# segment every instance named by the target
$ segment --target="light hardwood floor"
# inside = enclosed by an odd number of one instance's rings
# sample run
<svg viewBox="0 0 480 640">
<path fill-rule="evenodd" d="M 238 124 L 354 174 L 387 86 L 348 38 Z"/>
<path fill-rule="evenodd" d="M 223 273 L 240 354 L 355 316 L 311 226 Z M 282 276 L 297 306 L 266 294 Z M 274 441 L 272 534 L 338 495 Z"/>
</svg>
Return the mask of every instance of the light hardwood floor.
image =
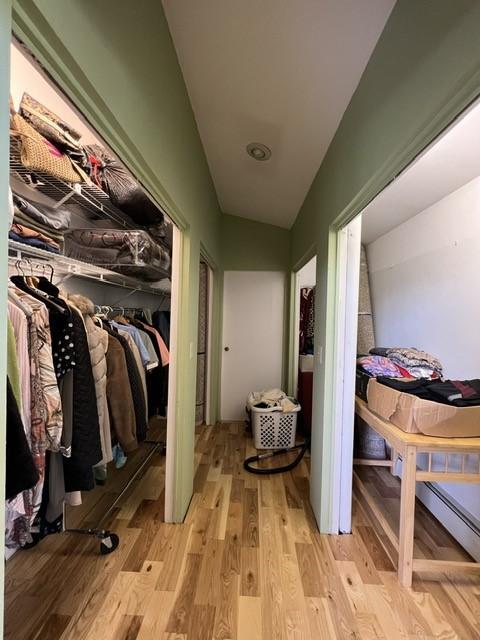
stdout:
<svg viewBox="0 0 480 640">
<path fill-rule="evenodd" d="M 308 501 L 308 459 L 289 474 L 262 477 L 245 473 L 241 464 L 251 447 L 239 424 L 197 430 L 195 491 L 186 522 L 180 526 L 163 523 L 163 458 L 159 456 L 112 517 L 109 526 L 120 534 L 121 545 L 111 556 L 99 556 L 93 540 L 72 535 L 50 536 L 34 549 L 17 553 L 7 566 L 6 638 L 13 640 L 194 640 L 278 640 L 393 639 L 430 638 L 472 640 L 480 637 L 480 580 L 472 576 L 416 575 L 411 591 L 398 586 L 394 567 L 395 555 L 381 534 L 377 535 L 363 503 L 354 499 L 354 530 L 351 536 L 323 536 L 318 533 Z M 465 556 L 439 524 L 420 507 L 416 531 L 416 555 L 449 558 Z M 384 501 L 386 512 L 393 522 L 398 506 L 399 484 L 386 470 L 359 468 L 374 495 Z"/>
</svg>

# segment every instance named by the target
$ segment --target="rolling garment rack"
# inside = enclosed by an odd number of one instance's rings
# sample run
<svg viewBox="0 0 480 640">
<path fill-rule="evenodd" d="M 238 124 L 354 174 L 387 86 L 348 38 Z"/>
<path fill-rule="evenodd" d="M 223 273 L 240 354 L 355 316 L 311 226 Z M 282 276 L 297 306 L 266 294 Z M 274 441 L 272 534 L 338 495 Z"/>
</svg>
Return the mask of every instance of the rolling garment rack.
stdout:
<svg viewBox="0 0 480 640">
<path fill-rule="evenodd" d="M 8 248 L 9 267 L 22 271 L 24 266 L 33 274 L 50 274 L 50 282 L 56 275 L 56 284 L 61 285 L 72 277 L 76 277 L 131 290 L 110 308 L 111 310 L 133 311 L 134 307 L 117 306 L 134 293 L 141 292 L 161 298 L 158 305 L 169 296 L 164 290 L 102 266 L 98 266 L 65 256 L 56 254 L 9 239 Z M 130 219 L 113 206 L 107 194 L 94 185 L 73 185 L 48 175 L 25 169 L 15 158 L 11 158 L 10 169 L 13 176 L 54 200 L 57 207 L 73 204 L 78 206 L 93 220 L 107 217 L 124 228 L 134 230 L 138 228 Z M 91 536 L 100 540 L 100 554 L 109 554 L 119 546 L 119 535 L 101 526 L 145 469 L 157 452 L 165 454 L 166 444 L 164 440 L 146 440 L 142 443 L 150 447 L 148 452 L 107 509 L 102 515 L 96 527 L 79 528 L 69 527 L 65 503 L 63 507 L 62 532 Z M 168 272 L 158 269 L 159 280 L 169 277 Z"/>
</svg>

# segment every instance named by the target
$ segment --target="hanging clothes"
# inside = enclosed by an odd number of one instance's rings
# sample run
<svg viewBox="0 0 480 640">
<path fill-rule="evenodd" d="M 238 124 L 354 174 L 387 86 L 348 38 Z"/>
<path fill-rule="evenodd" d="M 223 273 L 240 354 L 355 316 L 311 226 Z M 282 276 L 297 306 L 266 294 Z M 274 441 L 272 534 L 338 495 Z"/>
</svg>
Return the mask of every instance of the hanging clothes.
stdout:
<svg viewBox="0 0 480 640">
<path fill-rule="evenodd" d="M 133 451 L 137 446 L 135 413 L 134 408 L 132 392 L 130 387 L 125 353 L 118 337 L 114 335 L 113 331 L 106 329 L 108 334 L 107 365 L 107 397 L 111 423 L 119 443 L 126 452 Z"/>
<path fill-rule="evenodd" d="M 153 314 L 152 319 L 152 323 L 154 327 L 158 330 L 168 349 L 169 348 L 170 342 L 170 312 L 157 310 Z"/>
<path fill-rule="evenodd" d="M 315 321 L 315 288 L 302 288 L 300 294 L 300 314 L 299 337 L 299 345 L 300 353 L 303 354 L 313 353 L 313 345 Z"/>
<path fill-rule="evenodd" d="M 102 457 L 99 420 L 96 399 L 96 393 L 89 348 L 85 326 L 81 314 L 74 306 L 70 305 L 72 312 L 73 334 L 76 356 L 76 365 L 73 370 L 72 411 L 73 417 L 72 452 L 70 458 L 64 458 L 65 488 L 67 492 L 90 490 L 94 488 L 94 481 L 92 467 L 101 461 Z"/>
<path fill-rule="evenodd" d="M 98 321 L 92 300 L 77 294 L 64 295 L 47 279 L 13 276 L 9 294 L 9 373 L 14 381 L 8 380 L 8 463 L 6 525 L 6 544 L 11 547 L 24 546 L 62 529 L 63 504 L 81 504 L 81 492 L 93 489 L 96 481 L 108 482 L 107 464 L 113 459 L 113 444 L 117 451 L 116 466 L 128 462 L 128 456 L 147 435 L 149 414 L 165 410 L 169 355 L 168 349 L 159 331 L 144 320 L 147 314 L 139 311 L 140 320 L 114 322 Z"/>
<path fill-rule="evenodd" d="M 9 291 L 8 310 L 9 321 L 12 327 L 14 336 L 16 357 L 18 365 L 19 380 L 21 396 L 21 404 L 18 405 L 21 411 L 23 423 L 28 434 L 30 433 L 31 411 L 30 362 L 28 348 L 29 333 L 27 315 L 24 310 L 28 307 L 19 308 L 18 304 L 19 300 L 13 292 Z M 16 297 L 17 303 L 13 301 Z"/>
<path fill-rule="evenodd" d="M 134 358 L 137 369 L 140 377 L 143 395 L 145 403 L 145 416 L 149 415 L 148 414 L 147 390 L 146 373 L 142 363 L 141 355 L 133 339 L 129 333 L 119 329 L 119 334 L 125 338 L 126 342 Z"/>
<path fill-rule="evenodd" d="M 22 492 L 32 488 L 37 484 L 39 478 L 39 474 L 34 462 L 28 441 L 25 433 L 25 429 L 17 402 L 12 387 L 7 377 L 7 417 L 6 424 L 7 428 L 6 439 L 6 497 L 9 501 Z"/>
<path fill-rule="evenodd" d="M 81 312 L 85 326 L 95 388 L 102 454 L 101 464 L 106 464 L 113 459 L 111 440 L 110 422 L 106 390 L 107 382 L 107 364 L 106 355 L 108 348 L 108 333 L 101 327 L 95 324 L 93 318 L 95 311 L 94 303 L 84 296 L 77 294 L 70 294 L 67 299 Z"/>
<path fill-rule="evenodd" d="M 47 449 L 59 452 L 63 428 L 63 415 L 59 391 L 54 369 L 48 311 L 45 305 L 22 290 L 15 289 L 15 294 L 22 303 L 23 308 L 28 308 L 28 356 L 30 360 L 30 385 L 31 405 L 30 424 L 26 429 L 29 436 L 27 440 L 38 477 L 36 485 L 18 495 L 7 503 L 6 514 L 6 546 L 22 546 L 31 541 L 31 528 L 40 510 L 45 476 L 45 458 Z"/>
</svg>

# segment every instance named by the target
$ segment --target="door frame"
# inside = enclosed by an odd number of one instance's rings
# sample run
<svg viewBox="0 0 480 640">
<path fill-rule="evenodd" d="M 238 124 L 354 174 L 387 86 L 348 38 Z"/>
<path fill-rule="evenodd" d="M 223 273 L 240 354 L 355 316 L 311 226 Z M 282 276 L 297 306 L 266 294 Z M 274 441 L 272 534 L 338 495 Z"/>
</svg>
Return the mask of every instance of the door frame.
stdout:
<svg viewBox="0 0 480 640">
<path fill-rule="evenodd" d="M 206 259 L 202 256 L 203 260 L 207 266 L 208 272 L 207 294 L 208 298 L 207 321 L 206 368 L 205 410 L 205 419 L 206 425 L 213 425 L 216 421 L 216 417 L 214 414 L 213 392 L 212 375 L 213 369 L 212 365 L 213 353 L 213 333 L 214 311 L 214 296 L 215 276 L 214 271 Z"/>
<path fill-rule="evenodd" d="M 19 4 L 13 8 L 9 5 L 8 10 L 13 18 L 9 25 L 8 52 L 11 45 L 12 37 L 16 37 L 34 57 L 34 63 L 44 72 L 51 83 L 70 102 L 72 107 L 112 150 L 131 173 L 152 200 L 173 222 L 171 297 L 170 355 L 166 445 L 165 503 L 165 522 L 179 522 L 183 521 L 182 500 L 179 489 L 182 438 L 177 427 L 180 420 L 180 411 L 177 401 L 177 384 L 181 355 L 179 346 L 183 335 L 188 332 L 188 327 L 184 321 L 185 314 L 182 293 L 183 274 L 187 271 L 184 264 L 189 258 L 189 252 L 185 251 L 188 226 L 182 214 L 159 180 L 139 154 L 128 134 L 117 122 L 105 104 L 101 102 L 88 81 L 79 70 L 70 68 L 68 61 L 72 64 L 68 55 L 61 56 L 56 49 L 62 50 L 61 44 L 47 33 L 39 30 L 32 15 Z M 10 71 L 8 67 L 8 83 L 10 83 Z M 10 54 L 5 58 L 10 64 Z M 7 256 L 5 260 L 8 269 Z M 7 249 L 4 255 L 8 256 Z"/>
<path fill-rule="evenodd" d="M 8 211 L 9 189 L 9 122 L 10 68 L 11 14 L 11 4 L 8 0 L 0 4 L 0 203 L 4 211 Z M 0 505 L 0 531 L 5 531 L 5 471 L 6 417 L 6 386 L 4 382 L 0 387 L 0 461 Z M 3 215 L 0 222 L 0 247 L 4 247 L 0 252 L 0 281 L 3 285 L 0 291 L 0 298 L 3 310 L 7 310 L 8 252 L 8 231 L 9 223 L 7 215 Z M 3 638 L 4 620 L 4 599 L 5 577 L 5 536 L 2 534 L 0 541 L 0 551 L 2 559 L 0 570 L 0 638 Z M 0 378 L 5 381 L 7 374 L 6 336 L 7 330 L 7 312 L 0 314 L 0 334 L 4 346 L 0 351 Z"/>
<path fill-rule="evenodd" d="M 339 498 L 332 503 L 332 522 L 336 522 L 340 533 L 351 533 L 352 505 L 353 457 L 355 402 L 355 375 L 357 352 L 359 286 L 362 217 L 360 213 L 353 221 L 339 231 L 337 235 L 337 258 L 338 264 L 337 297 L 337 319 L 335 373 L 335 416 L 334 467 L 340 471 L 335 474 L 333 492 Z"/>
<path fill-rule="evenodd" d="M 361 238 L 361 219 L 363 211 L 378 195 L 388 188 L 392 179 L 375 188 L 371 185 L 369 198 L 367 189 L 363 195 L 362 200 L 356 199 L 357 204 L 352 203 L 330 228 L 330 236 L 336 238 L 335 250 L 328 250 L 328 264 L 335 274 L 336 280 L 331 305 L 326 305 L 332 314 L 335 339 L 331 353 L 333 357 L 332 365 L 329 370 L 333 380 L 333 388 L 330 396 L 331 404 L 327 404 L 325 416 L 331 417 L 332 431 L 333 435 L 329 449 L 330 457 L 329 468 L 323 476 L 327 483 L 327 487 L 322 487 L 321 492 L 328 492 L 329 508 L 322 511 L 322 516 L 326 524 L 321 528 L 321 532 L 338 533 L 346 533 L 350 531 L 352 494 L 350 478 L 352 474 L 353 454 L 354 408 L 355 384 L 345 376 L 352 363 L 351 352 L 352 345 L 356 343 L 358 320 L 358 302 Z M 449 120 L 421 147 L 420 143 L 426 139 L 423 131 L 417 138 L 418 146 L 417 151 L 404 159 L 403 165 L 398 167 L 395 178 L 411 167 L 421 156 L 429 151 L 468 111 L 480 102 L 479 90 L 466 104 L 458 103 L 457 110 L 451 112 Z M 360 237 L 358 241 L 345 242 L 345 234 L 351 229 L 358 234 L 357 221 L 360 226 Z M 356 297 L 357 310 L 352 309 Z M 342 355 L 342 344 L 347 346 Z M 400 153 L 397 159 L 403 158 Z"/>
<path fill-rule="evenodd" d="M 184 258 L 183 245 L 184 234 L 177 226 L 173 224 L 171 279 L 170 318 L 169 362 L 167 413 L 166 446 L 164 516 L 166 524 L 176 522 L 176 489 L 177 443 L 178 439 L 177 428 L 177 387 L 178 365 L 178 350 L 180 319 L 180 298 L 182 275 L 182 267 Z"/>
<path fill-rule="evenodd" d="M 206 350 L 205 395 L 205 424 L 208 426 L 216 423 L 217 415 L 214 386 L 213 381 L 213 369 L 214 349 L 213 338 L 214 340 L 215 308 L 216 304 L 217 269 L 202 244 L 201 246 L 199 263 L 202 262 L 207 266 L 207 327 Z"/>
</svg>

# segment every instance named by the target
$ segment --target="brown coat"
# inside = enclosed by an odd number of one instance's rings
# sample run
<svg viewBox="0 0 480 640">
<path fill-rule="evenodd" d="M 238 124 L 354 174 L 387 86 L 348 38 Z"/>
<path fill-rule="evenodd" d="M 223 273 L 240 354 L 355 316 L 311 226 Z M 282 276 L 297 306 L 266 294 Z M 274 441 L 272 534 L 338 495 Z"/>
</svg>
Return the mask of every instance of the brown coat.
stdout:
<svg viewBox="0 0 480 640">
<path fill-rule="evenodd" d="M 125 452 L 133 451 L 138 445 L 136 437 L 136 425 L 133 399 L 129 379 L 125 354 L 123 348 L 118 339 L 108 334 L 108 347 L 106 356 L 107 366 L 107 398 L 110 415 L 110 422 L 120 444 Z"/>
</svg>

